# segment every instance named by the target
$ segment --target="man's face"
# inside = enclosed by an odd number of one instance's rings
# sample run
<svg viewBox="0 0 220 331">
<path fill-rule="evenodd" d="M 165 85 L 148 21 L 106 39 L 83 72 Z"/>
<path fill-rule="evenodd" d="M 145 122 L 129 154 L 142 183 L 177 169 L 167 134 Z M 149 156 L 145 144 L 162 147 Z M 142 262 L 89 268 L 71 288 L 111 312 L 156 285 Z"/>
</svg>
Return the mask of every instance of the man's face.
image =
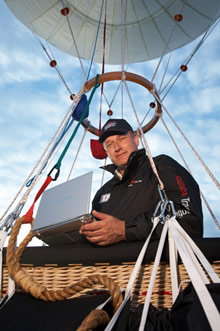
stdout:
<svg viewBox="0 0 220 331">
<path fill-rule="evenodd" d="M 119 169 L 123 174 L 124 170 L 128 161 L 130 154 L 138 149 L 139 142 L 138 137 L 137 135 L 130 132 L 129 132 L 125 135 L 115 135 L 107 137 L 104 142 L 104 147 L 108 155 L 111 160 Z"/>
</svg>

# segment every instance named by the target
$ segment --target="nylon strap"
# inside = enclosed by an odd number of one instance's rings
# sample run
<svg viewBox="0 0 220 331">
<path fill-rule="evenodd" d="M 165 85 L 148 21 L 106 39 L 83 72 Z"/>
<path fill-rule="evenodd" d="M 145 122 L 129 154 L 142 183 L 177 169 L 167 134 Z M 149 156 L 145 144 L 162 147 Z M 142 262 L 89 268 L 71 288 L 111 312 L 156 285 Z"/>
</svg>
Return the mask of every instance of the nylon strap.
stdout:
<svg viewBox="0 0 220 331">
<path fill-rule="evenodd" d="M 156 277 L 157 272 L 159 265 L 162 253 L 163 250 L 166 237 L 168 228 L 167 222 L 165 222 L 160 239 L 157 251 L 153 268 L 151 275 L 150 282 L 148 286 L 147 293 L 145 300 L 141 319 L 139 327 L 139 331 L 143 331 L 145 327 L 145 325 L 147 318 L 150 302 Z"/>
<path fill-rule="evenodd" d="M 131 295 L 134 284 L 136 279 L 144 257 L 147 249 L 153 232 L 157 225 L 159 221 L 159 217 L 155 217 L 153 223 L 153 227 L 151 231 L 142 248 L 135 265 L 130 277 L 125 293 L 124 299 L 123 301 L 105 329 L 105 331 L 111 331 L 120 313 L 124 307 L 126 303 L 129 299 Z"/>
<path fill-rule="evenodd" d="M 167 221 L 169 229 L 177 247 L 179 253 L 189 275 L 193 285 L 201 303 L 212 330 L 217 331 L 219 330 L 220 320 L 220 315 L 217 308 L 215 304 L 196 267 L 193 260 L 191 257 L 185 244 L 185 240 L 179 231 L 177 230 L 175 217 L 173 217 Z"/>
<path fill-rule="evenodd" d="M 172 282 L 171 281 L 172 291 L 172 302 L 174 303 L 179 293 L 178 278 L 177 265 L 178 261 L 177 256 L 178 258 L 176 246 L 172 237 L 170 233 L 170 231 L 168 231 L 169 249 L 169 259 L 171 276 Z"/>
<path fill-rule="evenodd" d="M 48 176 L 36 195 L 34 201 L 32 205 L 29 209 L 25 216 L 25 222 L 24 220 L 25 225 L 27 223 L 31 223 L 34 207 L 35 204 L 38 199 L 52 180 L 52 177 L 50 176 Z"/>
<path fill-rule="evenodd" d="M 176 220 L 177 219 L 173 219 L 173 224 L 174 222 L 175 226 L 182 235 L 186 242 L 188 242 L 192 249 L 196 255 L 207 272 L 210 278 L 213 282 L 220 282 L 220 278 L 219 277 L 205 256 L 195 243 L 191 238 L 180 225 Z"/>
</svg>

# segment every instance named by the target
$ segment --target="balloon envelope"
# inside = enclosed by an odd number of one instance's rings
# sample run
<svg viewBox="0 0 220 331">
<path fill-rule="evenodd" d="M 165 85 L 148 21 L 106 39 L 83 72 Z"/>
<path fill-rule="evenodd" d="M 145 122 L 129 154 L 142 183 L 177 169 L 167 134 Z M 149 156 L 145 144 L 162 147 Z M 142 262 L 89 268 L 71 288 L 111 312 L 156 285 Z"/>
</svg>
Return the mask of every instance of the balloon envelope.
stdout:
<svg viewBox="0 0 220 331">
<path fill-rule="evenodd" d="M 192 41 L 203 33 L 207 28 L 219 16 L 220 6 L 220 0 L 187 0 L 183 8 L 184 1 L 178 0 L 163 0 L 159 1 L 151 0 L 128 0 L 126 6 L 124 0 L 122 6 L 120 0 L 107 1 L 106 14 L 106 30 L 105 63 L 114 64 L 122 63 L 123 45 L 125 44 L 125 52 L 124 63 L 132 63 L 150 60 L 161 56 L 166 48 L 167 53 L 180 47 Z M 62 51 L 77 57 L 76 50 L 68 23 L 66 17 L 61 14 L 61 10 L 63 7 L 62 1 L 52 0 L 5 0 L 6 3 L 17 18 L 27 27 L 44 39 Z M 102 4 L 102 0 L 69 0 L 64 2 L 64 7 L 69 7 L 69 13 L 68 17 L 70 24 L 79 52 L 81 58 L 91 60 L 96 38 Z M 105 6 L 104 4 L 102 14 L 94 59 L 94 62 L 102 62 L 103 54 L 103 44 L 105 13 Z M 176 24 L 174 16 L 181 13 L 184 19 Z M 124 36 L 124 22 L 126 22 L 125 42 L 123 44 Z M 175 23 L 176 26 L 173 32 Z M 126 12 L 126 18 L 124 18 Z"/>
</svg>

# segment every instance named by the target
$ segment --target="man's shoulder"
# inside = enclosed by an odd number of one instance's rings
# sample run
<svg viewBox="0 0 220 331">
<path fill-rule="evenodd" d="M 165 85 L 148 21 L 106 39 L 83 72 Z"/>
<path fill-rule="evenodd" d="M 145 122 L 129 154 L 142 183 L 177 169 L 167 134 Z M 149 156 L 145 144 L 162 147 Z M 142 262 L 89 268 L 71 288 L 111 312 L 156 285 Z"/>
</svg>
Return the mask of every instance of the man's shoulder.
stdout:
<svg viewBox="0 0 220 331">
<path fill-rule="evenodd" d="M 179 169 L 179 171 L 186 171 L 186 169 L 177 161 L 173 158 L 167 155 L 163 154 L 162 154 L 153 158 L 156 166 L 157 168 L 161 169 L 163 168 L 168 170 L 169 169 Z"/>
<path fill-rule="evenodd" d="M 169 156 L 165 154 L 160 154 L 162 155 L 159 155 L 153 158 L 156 165 L 157 164 L 165 164 L 170 165 L 168 164 L 172 165 L 175 164 L 179 164 L 176 160 Z"/>
</svg>

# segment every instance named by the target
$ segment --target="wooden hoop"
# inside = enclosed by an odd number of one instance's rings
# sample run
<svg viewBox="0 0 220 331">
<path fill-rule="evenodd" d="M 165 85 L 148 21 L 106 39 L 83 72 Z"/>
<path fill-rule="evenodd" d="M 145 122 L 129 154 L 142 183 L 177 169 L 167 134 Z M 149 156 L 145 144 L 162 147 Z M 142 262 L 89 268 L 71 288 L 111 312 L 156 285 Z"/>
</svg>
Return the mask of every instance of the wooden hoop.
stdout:
<svg viewBox="0 0 220 331">
<path fill-rule="evenodd" d="M 156 102 L 157 106 L 155 108 L 155 112 L 153 117 L 146 125 L 142 127 L 143 132 L 145 133 L 147 132 L 155 126 L 159 119 L 162 113 L 162 109 L 159 101 L 158 103 L 159 97 L 155 89 L 153 84 L 145 78 L 139 75 L 133 73 L 127 72 L 125 74 L 125 80 L 133 82 L 138 84 L 146 88 L 150 93 L 154 92 L 156 94 L 157 98 Z M 98 83 L 100 84 L 109 81 L 119 80 L 123 80 L 124 73 L 120 71 L 116 71 L 118 72 L 113 72 L 105 73 L 101 75 L 99 75 L 98 79 Z M 83 127 L 87 129 L 89 131 L 97 136 L 99 136 L 99 131 L 96 127 L 92 126 L 90 122 L 86 119 L 82 122 Z M 94 77 L 85 83 L 85 88 L 88 92 L 95 85 L 96 77 Z"/>
</svg>

